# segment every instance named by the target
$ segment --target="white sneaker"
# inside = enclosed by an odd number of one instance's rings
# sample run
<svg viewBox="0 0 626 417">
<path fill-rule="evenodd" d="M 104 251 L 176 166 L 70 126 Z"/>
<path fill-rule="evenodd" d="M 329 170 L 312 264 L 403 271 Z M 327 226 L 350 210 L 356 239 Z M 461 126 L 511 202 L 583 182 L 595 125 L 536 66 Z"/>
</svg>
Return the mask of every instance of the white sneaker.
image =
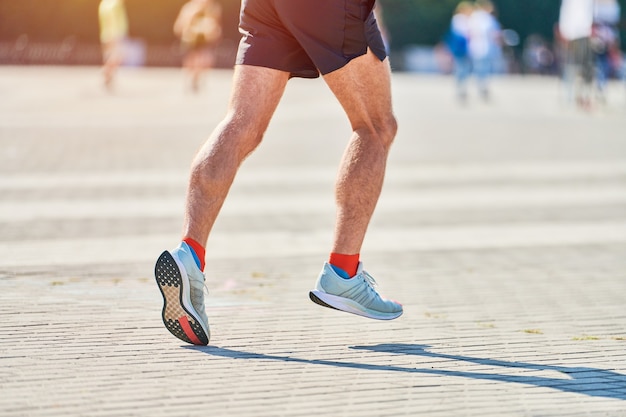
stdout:
<svg viewBox="0 0 626 417">
<path fill-rule="evenodd" d="M 362 263 L 359 263 L 357 274 L 350 279 L 345 279 L 339 276 L 328 263 L 325 263 L 316 284 L 316 288 L 310 292 L 310 299 L 317 304 L 342 311 L 374 319 L 389 320 L 399 317 L 403 312 L 402 304 L 382 298 L 375 289 L 376 282 L 363 268 Z"/>
<path fill-rule="evenodd" d="M 164 251 L 158 259 L 155 266 L 155 278 L 164 300 L 164 305 L 162 311 L 162 317 L 165 327 L 176 337 L 188 343 L 199 345 L 208 345 L 210 336 L 209 326 L 204 304 L 204 285 L 205 277 L 198 267 L 193 257 L 192 250 L 186 243 L 182 242 L 173 252 Z"/>
</svg>

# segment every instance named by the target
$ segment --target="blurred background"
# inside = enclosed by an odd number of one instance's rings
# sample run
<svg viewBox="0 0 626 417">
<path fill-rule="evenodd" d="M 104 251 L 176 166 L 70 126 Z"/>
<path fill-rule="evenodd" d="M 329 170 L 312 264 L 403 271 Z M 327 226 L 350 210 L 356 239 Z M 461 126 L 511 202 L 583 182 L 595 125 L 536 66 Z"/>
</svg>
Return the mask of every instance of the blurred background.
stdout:
<svg viewBox="0 0 626 417">
<path fill-rule="evenodd" d="M 0 0 L 0 64 L 99 65 L 102 59 L 100 48 L 98 22 L 98 0 Z M 452 71 L 452 62 L 444 46 L 444 39 L 459 0 L 379 0 L 380 18 L 384 23 L 393 66 L 395 71 L 437 72 L 448 73 Z M 560 65 L 555 34 L 561 0 L 494 0 L 495 14 L 503 30 L 502 51 L 494 71 L 510 73 L 558 74 Z M 126 0 L 129 28 L 125 64 L 141 66 L 179 66 L 182 59 L 178 41 L 172 30 L 175 19 L 185 0 Z M 222 7 L 223 35 L 216 52 L 215 67 L 232 67 L 239 35 L 237 29 L 240 0 L 220 0 Z M 626 44 L 626 24 L 623 15 L 618 27 L 622 50 Z M 618 0 L 623 12 L 626 7 L 626 0 Z"/>
</svg>

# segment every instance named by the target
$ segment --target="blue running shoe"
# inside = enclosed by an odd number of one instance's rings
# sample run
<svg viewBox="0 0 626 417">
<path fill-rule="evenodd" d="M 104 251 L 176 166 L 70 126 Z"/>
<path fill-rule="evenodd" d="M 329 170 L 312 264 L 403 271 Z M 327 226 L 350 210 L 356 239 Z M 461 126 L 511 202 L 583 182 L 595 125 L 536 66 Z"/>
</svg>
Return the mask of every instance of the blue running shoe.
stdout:
<svg viewBox="0 0 626 417">
<path fill-rule="evenodd" d="M 376 282 L 364 269 L 360 262 L 355 277 L 348 279 L 341 278 L 329 264 L 325 263 L 317 282 L 314 290 L 310 291 L 310 299 L 320 305 L 369 318 L 381 320 L 390 320 L 399 317 L 403 312 L 402 304 L 382 298 L 376 290 Z"/>
<path fill-rule="evenodd" d="M 205 277 L 198 267 L 193 257 L 192 249 L 183 241 L 177 248 L 170 252 L 166 251 L 161 254 L 155 265 L 155 278 L 164 300 L 162 312 L 163 323 L 169 332 L 181 340 L 196 345 L 208 345 L 210 336 L 209 326 L 204 304 L 204 287 Z"/>
</svg>

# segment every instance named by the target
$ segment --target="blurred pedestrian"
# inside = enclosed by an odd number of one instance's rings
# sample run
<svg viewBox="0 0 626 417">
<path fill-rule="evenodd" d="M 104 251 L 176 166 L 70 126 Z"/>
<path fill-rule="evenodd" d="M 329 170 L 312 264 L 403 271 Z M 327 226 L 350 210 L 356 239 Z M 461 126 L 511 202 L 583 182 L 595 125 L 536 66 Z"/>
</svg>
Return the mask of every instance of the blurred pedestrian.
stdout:
<svg viewBox="0 0 626 417">
<path fill-rule="evenodd" d="M 202 345 L 209 344 L 209 325 L 204 303 L 205 245 L 240 165 L 260 144 L 291 77 L 316 78 L 321 75 L 345 112 L 352 131 L 340 164 L 335 189 L 336 212 L 334 234 L 328 259 L 324 264 L 308 297 L 321 306 L 374 319 L 389 320 L 399 317 L 403 311 L 401 304 L 381 297 L 371 275 L 364 271 L 359 256 L 368 226 L 381 192 L 388 154 L 397 130 L 397 123 L 392 109 L 390 64 L 373 12 L 375 0 L 242 0 L 239 27 L 242 36 L 237 55 L 231 96 L 226 114 L 194 158 L 188 185 L 182 234 L 177 248 L 160 254 L 155 266 L 155 278 L 164 300 L 162 319 L 167 331 L 185 342 Z M 324 155 L 329 150 L 321 148 L 317 151 Z"/>
<path fill-rule="evenodd" d="M 568 101 L 574 102 L 579 106 L 586 109 L 591 106 L 591 98 L 594 66 L 591 46 L 594 6 L 594 0 L 562 0 L 560 10 L 558 26 L 558 32 L 564 51 L 563 79 L 566 87 L 566 94 Z"/>
<path fill-rule="evenodd" d="M 605 91 L 608 79 L 612 76 L 619 74 L 621 69 L 621 56 L 618 26 L 620 22 L 621 9 L 617 0 L 595 0 L 594 9 L 593 26 L 591 40 L 591 46 L 595 55 L 596 77 L 596 84 L 599 97 L 602 101 L 606 101 Z"/>
<path fill-rule="evenodd" d="M 199 92 L 202 73 L 214 66 L 215 56 L 215 48 L 222 35 L 221 20 L 222 11 L 219 3 L 215 0 L 189 0 L 181 9 L 173 28 L 175 34 L 180 38 L 183 57 L 183 67 L 191 78 L 191 88 L 193 92 Z"/>
<path fill-rule="evenodd" d="M 523 51 L 523 60 L 525 71 L 532 74 L 540 74 L 544 75 L 551 74 L 554 68 L 555 58 L 553 53 L 549 46 L 549 44 L 541 35 L 535 34 L 530 34 L 525 41 Z"/>
<path fill-rule="evenodd" d="M 461 1 L 457 6 L 451 21 L 450 29 L 445 40 L 447 46 L 453 58 L 456 87 L 456 94 L 458 99 L 461 103 L 465 103 L 467 99 L 467 82 L 472 70 L 471 60 L 468 49 L 470 31 L 469 24 L 469 20 L 474 8 L 471 2 L 465 1 Z"/>
<path fill-rule="evenodd" d="M 468 21 L 469 33 L 469 39 L 468 50 L 472 65 L 472 69 L 476 79 L 480 96 L 486 101 L 490 98 L 489 79 L 495 68 L 495 60 L 499 55 L 501 26 L 494 15 L 495 9 L 493 3 L 488 0 L 477 0 Z"/>
<path fill-rule="evenodd" d="M 109 91 L 112 87 L 113 81 L 118 68 L 122 63 L 124 59 L 124 43 L 128 35 L 128 20 L 125 8 L 124 0 L 101 0 L 99 6 L 98 11 L 100 31 L 100 36 L 103 58 L 103 73 L 105 86 Z"/>
</svg>

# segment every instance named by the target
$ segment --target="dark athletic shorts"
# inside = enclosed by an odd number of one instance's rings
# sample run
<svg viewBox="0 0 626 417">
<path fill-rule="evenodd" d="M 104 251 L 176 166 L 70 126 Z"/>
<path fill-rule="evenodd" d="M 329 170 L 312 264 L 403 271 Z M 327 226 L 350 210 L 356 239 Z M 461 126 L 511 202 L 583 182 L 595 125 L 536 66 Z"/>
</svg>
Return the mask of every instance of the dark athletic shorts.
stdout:
<svg viewBox="0 0 626 417">
<path fill-rule="evenodd" d="M 264 67 L 290 72 L 292 77 L 316 78 L 320 74 L 326 74 L 343 67 L 352 59 L 365 54 L 368 48 L 382 61 L 388 56 L 373 12 L 374 0 L 242 0 L 239 29 L 243 36 L 239 46 L 236 63 Z"/>
</svg>

